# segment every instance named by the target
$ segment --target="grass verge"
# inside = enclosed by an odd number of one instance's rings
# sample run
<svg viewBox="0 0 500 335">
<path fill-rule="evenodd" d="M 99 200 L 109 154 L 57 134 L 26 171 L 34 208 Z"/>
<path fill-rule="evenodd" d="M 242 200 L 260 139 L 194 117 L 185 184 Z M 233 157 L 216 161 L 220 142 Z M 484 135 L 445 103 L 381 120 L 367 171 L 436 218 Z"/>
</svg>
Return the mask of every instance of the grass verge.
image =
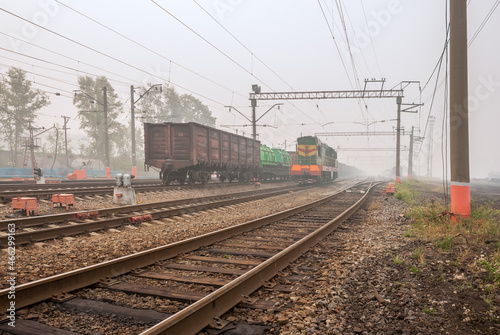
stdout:
<svg viewBox="0 0 500 335">
<path fill-rule="evenodd" d="M 404 214 L 413 223 L 405 232 L 405 237 L 415 237 L 421 240 L 423 244 L 431 242 L 439 250 L 444 253 L 451 253 L 455 260 L 449 264 L 459 265 L 464 268 L 474 268 L 475 277 L 481 279 L 481 284 L 477 286 L 483 293 L 484 300 L 492 306 L 492 317 L 499 319 L 497 308 L 491 303 L 500 292 L 500 210 L 495 209 L 491 203 L 472 203 L 471 217 L 466 219 L 460 218 L 453 220 L 449 209 L 434 199 L 426 199 L 415 191 L 415 181 L 400 184 L 394 197 L 408 203 L 407 209 Z M 415 250 L 413 258 L 419 262 L 419 267 L 425 264 L 424 249 L 419 247 Z M 411 266 L 410 271 L 417 273 L 420 269 L 415 266 Z"/>
</svg>

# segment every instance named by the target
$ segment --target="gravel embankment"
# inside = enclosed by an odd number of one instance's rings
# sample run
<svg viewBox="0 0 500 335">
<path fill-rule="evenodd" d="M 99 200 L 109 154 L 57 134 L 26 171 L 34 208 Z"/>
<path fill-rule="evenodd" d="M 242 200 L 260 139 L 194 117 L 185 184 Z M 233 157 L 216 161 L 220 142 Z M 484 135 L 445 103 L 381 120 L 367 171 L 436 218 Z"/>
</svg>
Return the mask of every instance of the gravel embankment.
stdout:
<svg viewBox="0 0 500 335">
<path fill-rule="evenodd" d="M 454 252 L 442 253 L 431 243 L 425 243 L 414 237 L 404 237 L 410 225 L 401 214 L 404 210 L 404 203 L 393 198 L 375 193 L 361 211 L 342 224 L 341 228 L 322 241 L 334 246 L 330 253 L 324 253 L 324 249 L 319 246 L 286 270 L 284 274 L 295 274 L 300 267 L 319 266 L 308 281 L 300 283 L 301 289 L 295 293 L 274 293 L 270 298 L 264 289 L 253 295 L 278 301 L 280 306 L 293 306 L 285 311 L 271 313 L 236 309 L 227 319 L 234 322 L 242 320 L 246 323 L 268 326 L 271 334 L 289 335 L 296 334 L 449 334 L 500 334 L 500 326 L 493 321 L 493 308 L 485 301 L 477 274 L 485 276 L 476 268 L 465 268 L 457 265 L 457 257 L 464 257 L 465 248 L 461 246 Z M 418 248 L 422 249 L 422 258 L 415 257 Z M 496 297 L 493 305 L 500 303 L 500 296 Z"/>
<path fill-rule="evenodd" d="M 16 249 L 17 285 L 97 263 L 178 241 L 247 221 L 292 207 L 297 206 L 321 197 L 331 190 L 340 188 L 339 184 L 334 184 L 329 187 L 312 190 L 297 190 L 284 195 L 274 197 L 214 210 L 202 212 L 198 214 L 163 219 L 137 225 L 129 225 L 119 229 L 112 229 L 102 232 L 63 238 L 20 247 Z M 160 194 L 145 194 L 140 196 L 141 202 L 166 200 L 165 197 L 176 198 L 184 198 L 216 194 L 224 191 L 220 189 L 204 190 L 179 191 L 180 195 L 169 191 L 162 199 Z M 99 200 L 80 201 L 77 209 L 110 207 L 111 199 L 104 198 Z M 0 276 L 4 279 L 7 258 L 3 256 L 0 260 Z M 244 190 L 234 186 L 231 191 L 238 192 Z M 3 254 L 7 255 L 4 248 Z M 250 189 L 247 185 L 246 190 Z"/>
</svg>

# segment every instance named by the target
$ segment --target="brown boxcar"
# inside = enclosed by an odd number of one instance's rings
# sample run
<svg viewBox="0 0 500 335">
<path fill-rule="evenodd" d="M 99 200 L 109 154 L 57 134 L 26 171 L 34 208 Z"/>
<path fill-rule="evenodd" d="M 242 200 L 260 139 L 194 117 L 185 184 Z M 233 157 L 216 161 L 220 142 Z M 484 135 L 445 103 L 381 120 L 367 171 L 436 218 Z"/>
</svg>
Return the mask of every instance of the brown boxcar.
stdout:
<svg viewBox="0 0 500 335">
<path fill-rule="evenodd" d="M 217 173 L 221 181 L 237 179 L 241 180 L 248 180 L 257 176 L 260 163 L 260 142 L 249 138 L 226 132 L 196 123 L 164 123 L 158 124 L 144 123 L 145 149 L 145 160 L 146 168 L 152 166 L 160 169 L 160 177 L 165 185 L 175 180 L 182 185 L 187 181 L 191 184 L 198 182 L 206 183 L 213 173 Z"/>
</svg>

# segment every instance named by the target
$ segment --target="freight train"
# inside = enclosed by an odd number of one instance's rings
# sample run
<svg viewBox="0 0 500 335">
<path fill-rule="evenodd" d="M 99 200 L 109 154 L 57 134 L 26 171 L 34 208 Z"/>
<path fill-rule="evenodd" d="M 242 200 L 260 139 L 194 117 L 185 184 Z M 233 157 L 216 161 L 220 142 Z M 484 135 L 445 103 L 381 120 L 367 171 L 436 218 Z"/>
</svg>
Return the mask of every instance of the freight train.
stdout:
<svg viewBox="0 0 500 335">
<path fill-rule="evenodd" d="M 290 158 L 287 152 L 261 145 L 259 141 L 216 129 L 196 123 L 160 123 L 156 124 L 144 123 L 145 151 L 145 166 L 147 171 L 151 166 L 160 169 L 160 177 L 164 185 L 169 185 L 173 180 L 182 185 L 186 182 L 191 185 L 200 182 L 205 185 L 214 173 L 222 183 L 227 180 L 230 182 L 236 179 L 240 181 L 248 181 L 256 179 L 289 179 Z"/>
<path fill-rule="evenodd" d="M 182 185 L 186 182 L 191 185 L 200 182 L 205 185 L 214 173 L 221 182 L 237 180 L 239 181 L 289 179 L 293 166 L 301 171 L 301 177 L 297 179 L 297 175 L 291 175 L 299 182 L 305 180 L 309 182 L 311 178 L 318 182 L 332 180 L 337 177 L 337 169 L 336 152 L 313 136 L 315 150 L 319 150 L 319 155 L 312 155 L 313 145 L 307 143 L 307 156 L 301 157 L 306 137 L 298 139 L 298 161 L 292 166 L 292 156 L 286 151 L 261 145 L 259 141 L 223 131 L 193 122 L 187 123 L 167 123 L 154 124 L 150 123 L 144 123 L 145 151 L 145 166 L 147 171 L 151 166 L 160 170 L 160 178 L 165 185 L 169 185 L 173 180 Z M 307 164 L 308 168 L 302 168 L 302 164 Z M 318 178 L 316 168 L 321 172 Z"/>
</svg>

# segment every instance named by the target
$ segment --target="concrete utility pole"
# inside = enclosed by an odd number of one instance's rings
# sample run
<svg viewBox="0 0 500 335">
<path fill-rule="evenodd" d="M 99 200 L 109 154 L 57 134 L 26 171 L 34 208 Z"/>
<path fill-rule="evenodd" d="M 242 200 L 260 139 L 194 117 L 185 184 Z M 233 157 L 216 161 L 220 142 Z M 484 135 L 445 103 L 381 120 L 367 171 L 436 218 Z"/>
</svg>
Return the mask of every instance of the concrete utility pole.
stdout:
<svg viewBox="0 0 500 335">
<path fill-rule="evenodd" d="M 256 112 L 257 100 L 253 99 L 251 99 L 252 115 L 252 136 L 255 141 L 257 136 L 256 131 Z"/>
<path fill-rule="evenodd" d="M 413 150 L 414 132 L 414 126 L 412 126 L 410 137 L 409 155 L 408 166 L 408 178 L 412 178 L 413 170 Z"/>
<path fill-rule="evenodd" d="M 103 99 L 104 117 L 104 121 L 105 143 L 105 157 L 106 163 L 105 161 L 106 169 L 106 177 L 111 177 L 109 176 L 110 164 L 109 141 L 108 117 L 108 113 L 107 94 L 107 88 L 106 86 L 102 88 L 103 94 Z"/>
<path fill-rule="evenodd" d="M 396 98 L 397 108 L 397 125 L 396 152 L 396 170 L 395 172 L 396 176 L 395 180 L 396 184 L 400 184 L 400 143 L 401 111 L 402 98 L 398 97 Z"/>
<path fill-rule="evenodd" d="M 136 176 L 137 178 L 136 167 L 136 148 L 135 127 L 135 116 L 134 87 L 132 84 L 130 88 L 131 100 L 131 141 L 132 149 L 131 147 L 132 155 L 132 175 Z"/>
<path fill-rule="evenodd" d="M 428 153 L 428 158 L 427 163 L 428 161 L 427 170 L 427 175 L 428 177 L 432 177 L 432 164 L 433 156 L 432 152 L 433 148 L 433 129 L 435 121 L 435 117 L 431 116 L 429 119 L 429 126 L 430 126 L 429 130 L 429 134 Z"/>
<path fill-rule="evenodd" d="M 64 120 L 64 126 L 63 126 L 65 137 L 65 146 L 66 164 L 66 169 L 69 170 L 69 164 L 68 151 L 67 134 L 67 129 L 70 129 L 68 128 L 67 127 L 67 122 L 69 121 L 70 117 L 65 116 L 61 116 Z"/>
<path fill-rule="evenodd" d="M 257 100 L 255 99 L 249 99 L 251 100 L 252 114 L 252 136 L 255 141 L 257 136 L 256 131 L 256 122 L 257 124 L 256 116 L 256 112 Z M 260 93 L 261 91 L 261 87 L 255 84 L 251 86 L 254 93 Z"/>
<path fill-rule="evenodd" d="M 469 147 L 468 118 L 468 91 L 467 38 L 467 0 L 450 0 L 450 107 L 450 155 L 451 177 L 451 212 L 466 218 L 471 216 L 470 195 Z"/>
</svg>

